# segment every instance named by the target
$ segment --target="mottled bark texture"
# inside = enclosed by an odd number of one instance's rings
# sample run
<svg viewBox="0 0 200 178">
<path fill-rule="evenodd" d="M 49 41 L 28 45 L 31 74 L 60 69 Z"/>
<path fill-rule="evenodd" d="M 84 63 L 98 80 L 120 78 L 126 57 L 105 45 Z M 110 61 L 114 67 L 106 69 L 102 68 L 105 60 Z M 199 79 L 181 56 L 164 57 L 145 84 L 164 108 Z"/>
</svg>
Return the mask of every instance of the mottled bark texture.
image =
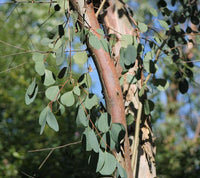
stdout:
<svg viewBox="0 0 200 178">
<path fill-rule="evenodd" d="M 135 23 L 132 17 L 130 17 L 125 4 L 118 0 L 107 0 L 97 18 L 95 15 L 95 9 L 98 9 L 103 1 L 98 0 L 94 1 L 74 0 L 70 0 L 72 8 L 79 13 L 79 22 L 81 26 L 89 28 L 91 32 L 100 38 L 99 34 L 94 31 L 99 28 L 101 23 L 104 30 L 105 35 L 114 34 L 117 36 L 118 40 L 112 50 L 113 52 L 111 56 L 102 49 L 94 49 L 87 43 L 88 48 L 96 65 L 100 78 L 106 102 L 107 109 L 114 123 L 120 123 L 124 125 L 127 132 L 124 143 L 123 156 L 120 154 L 115 154 L 120 163 L 126 170 L 129 178 L 135 177 L 146 178 L 156 177 L 155 162 L 154 158 L 155 152 L 153 145 L 153 136 L 151 128 L 151 117 L 146 115 L 142 112 L 140 127 L 140 132 L 137 161 L 137 165 L 131 167 L 132 151 L 134 140 L 135 121 L 131 127 L 127 128 L 126 121 L 126 115 L 131 114 L 136 119 L 139 103 L 144 101 L 146 95 L 145 93 L 143 98 L 139 98 L 138 93 L 143 83 L 142 76 L 143 76 L 141 62 L 138 57 L 136 60 L 135 64 L 127 73 L 123 75 L 124 79 L 123 85 L 121 88 L 119 81 L 119 77 L 122 77 L 122 69 L 119 63 L 120 59 L 120 55 L 119 53 L 121 46 L 120 39 L 123 34 L 129 34 L 136 37 L 139 43 L 139 32 L 137 28 L 133 28 L 133 23 Z M 135 75 L 139 70 L 141 77 L 136 84 L 129 84 L 126 80 L 128 74 Z M 132 138 L 131 145 L 129 142 L 128 136 Z"/>
</svg>

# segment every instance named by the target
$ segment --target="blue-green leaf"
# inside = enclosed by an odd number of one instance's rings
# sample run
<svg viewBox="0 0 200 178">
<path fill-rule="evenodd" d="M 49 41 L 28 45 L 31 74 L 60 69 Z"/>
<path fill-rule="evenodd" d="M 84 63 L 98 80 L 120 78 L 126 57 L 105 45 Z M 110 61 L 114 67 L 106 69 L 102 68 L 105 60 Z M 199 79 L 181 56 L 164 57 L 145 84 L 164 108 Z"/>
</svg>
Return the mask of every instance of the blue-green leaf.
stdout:
<svg viewBox="0 0 200 178">
<path fill-rule="evenodd" d="M 75 95 L 80 96 L 81 91 L 80 90 L 79 86 L 74 86 L 73 90 L 74 94 L 77 94 Z"/>
<path fill-rule="evenodd" d="M 59 98 L 60 94 L 59 93 L 59 87 L 57 86 L 52 86 L 48 88 L 47 89 L 45 92 L 46 97 L 50 100 L 53 101 L 54 101 Z"/>
<path fill-rule="evenodd" d="M 97 96 L 93 94 L 88 94 L 90 95 L 87 95 L 85 102 L 85 107 L 88 109 L 93 109 L 91 108 L 98 104 L 98 100 Z"/>
<path fill-rule="evenodd" d="M 123 34 L 120 40 L 121 42 L 121 47 L 126 48 L 128 47 L 126 46 L 133 44 L 133 39 L 132 35 L 126 34 L 124 36 Z"/>
<path fill-rule="evenodd" d="M 41 125 L 41 129 L 40 134 L 42 134 L 44 130 L 44 128 L 46 124 L 46 122 L 49 126 L 50 127 L 54 130 L 57 131 L 59 130 L 59 127 L 56 119 L 54 115 L 49 107 L 50 106 L 48 106 L 44 108 L 41 113 L 39 117 L 39 124 Z"/>
<path fill-rule="evenodd" d="M 111 175 L 114 171 L 116 167 L 117 162 L 114 156 L 111 154 L 107 152 L 104 152 L 104 160 L 105 158 L 104 164 L 101 170 L 100 171 L 101 174 L 104 175 Z"/>
<path fill-rule="evenodd" d="M 49 107 L 47 108 L 49 108 L 48 111 L 46 120 L 48 125 L 50 125 L 48 126 L 57 132 L 59 129 L 58 123 L 54 115 Z"/>
<path fill-rule="evenodd" d="M 114 149 L 116 144 L 112 138 L 111 136 L 111 132 L 110 131 L 105 133 L 104 133 L 101 139 L 100 143 L 101 147 L 105 149 L 106 150 L 111 149 L 109 150 L 113 150 Z"/>
<path fill-rule="evenodd" d="M 91 46 L 95 49 L 99 49 L 103 46 L 102 45 L 100 41 L 97 36 L 93 35 L 92 34 L 89 38 L 89 42 Z"/>
<path fill-rule="evenodd" d="M 64 93 L 61 97 L 61 102 L 65 105 L 69 107 L 73 105 L 75 101 L 74 95 L 72 91 L 71 91 Z"/>
<path fill-rule="evenodd" d="M 98 127 L 99 131 L 103 132 L 104 133 L 108 131 L 110 127 L 111 120 L 108 118 L 108 114 L 106 113 L 102 113 L 99 119 L 98 120 Z"/>
<path fill-rule="evenodd" d="M 145 24 L 141 22 L 138 22 L 138 27 L 141 32 L 146 32 L 148 30 L 148 26 Z"/>
<path fill-rule="evenodd" d="M 33 102 L 36 97 L 38 90 L 38 86 L 35 82 L 36 79 L 34 77 L 34 80 L 32 82 L 29 86 L 26 92 L 25 97 L 25 101 L 26 105 L 28 105 Z"/>
<path fill-rule="evenodd" d="M 63 63 L 65 59 L 65 47 L 66 46 L 62 45 L 56 50 L 56 64 L 59 65 L 63 64 Z"/>
<path fill-rule="evenodd" d="M 105 154 L 100 150 L 102 149 L 99 149 L 99 153 L 97 165 L 96 170 L 96 172 L 99 172 L 102 168 L 105 162 L 105 156 L 104 158 Z"/>
<path fill-rule="evenodd" d="M 92 149 L 92 148 L 89 141 L 89 134 L 91 129 L 88 127 L 87 127 L 83 133 L 82 142 L 83 146 L 86 151 L 91 151 Z"/>
<path fill-rule="evenodd" d="M 117 176 L 115 177 L 118 177 L 118 175 L 122 178 L 127 178 L 127 174 L 124 168 L 122 168 L 120 164 L 117 162 Z"/>
<path fill-rule="evenodd" d="M 156 10 L 157 9 L 151 8 L 149 10 L 152 15 L 156 17 L 158 16 L 158 14 Z"/>
<path fill-rule="evenodd" d="M 34 53 L 32 57 L 32 58 L 34 62 L 39 62 L 43 61 L 44 57 L 44 55 L 40 53 Z"/>
<path fill-rule="evenodd" d="M 53 73 L 49 70 L 45 69 L 45 73 L 44 76 L 45 74 L 44 78 L 45 76 L 44 81 L 44 85 L 47 86 L 51 85 L 55 83 L 55 78 L 54 80 Z"/>
<path fill-rule="evenodd" d="M 44 75 L 45 71 L 45 66 L 43 61 L 39 61 L 35 62 L 35 70 L 40 76 Z"/>
<path fill-rule="evenodd" d="M 116 142 L 114 143 L 120 143 L 120 141 L 124 138 L 125 134 L 125 129 L 123 125 L 119 123 L 112 123 L 111 128 L 111 135 L 112 139 Z"/>
<path fill-rule="evenodd" d="M 97 153 L 99 152 L 99 144 L 97 139 L 97 135 L 96 137 L 94 130 L 91 130 L 89 133 L 89 138 L 88 136 L 90 144 L 93 150 Z"/>
<path fill-rule="evenodd" d="M 76 52 L 74 56 L 73 57 L 75 63 L 81 66 L 87 62 L 88 57 L 86 51 L 82 51 L 84 52 Z"/>
<path fill-rule="evenodd" d="M 169 30 L 169 27 L 166 21 L 162 20 L 158 20 L 161 26 L 167 30 Z"/>
<path fill-rule="evenodd" d="M 86 115 L 82 106 L 80 104 L 78 111 L 76 119 L 76 122 L 78 126 L 80 125 L 84 125 L 82 126 L 87 127 L 89 123 L 89 120 Z"/>
</svg>

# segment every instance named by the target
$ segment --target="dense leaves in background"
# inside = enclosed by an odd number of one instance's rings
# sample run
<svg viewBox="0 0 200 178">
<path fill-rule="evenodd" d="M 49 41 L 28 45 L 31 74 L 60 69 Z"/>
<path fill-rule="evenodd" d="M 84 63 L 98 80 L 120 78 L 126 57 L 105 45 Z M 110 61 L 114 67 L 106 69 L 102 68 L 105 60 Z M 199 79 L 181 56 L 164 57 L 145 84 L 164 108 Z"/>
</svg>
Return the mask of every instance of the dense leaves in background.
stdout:
<svg viewBox="0 0 200 178">
<path fill-rule="evenodd" d="M 160 92 L 155 89 L 156 84 L 149 87 L 151 91 L 148 95 L 154 102 L 155 106 L 152 115 L 156 140 L 157 153 L 156 157 L 157 173 L 159 177 L 197 177 L 200 173 L 200 162 L 198 158 L 200 157 L 199 138 L 195 138 L 196 127 L 199 121 L 199 104 L 200 100 L 199 95 L 199 62 L 191 63 L 190 60 L 199 60 L 198 50 L 191 51 L 197 57 L 188 59 L 187 56 L 182 57 L 175 46 L 181 45 L 182 51 L 186 42 L 185 33 L 189 34 L 193 32 L 191 25 L 199 25 L 199 9 L 189 4 L 185 1 L 178 1 L 174 0 L 170 1 L 159 0 L 150 2 L 136 0 L 134 4 L 130 1 L 129 4 L 139 6 L 137 13 L 134 10 L 135 18 L 139 20 L 138 28 L 143 32 L 146 32 L 148 28 L 155 28 L 158 32 L 153 41 L 157 43 L 168 34 L 161 30 L 162 28 L 166 29 L 175 22 L 182 24 L 176 28 L 166 41 L 167 45 L 163 59 L 158 61 L 159 71 L 155 76 L 157 78 L 164 78 L 168 80 L 169 86 L 166 91 Z M 11 53 L 18 53 L 22 50 L 0 43 L 1 59 L 0 72 L 5 70 L 0 75 L 1 80 L 0 83 L 0 113 L 1 117 L 0 124 L 0 152 L 4 154 L 0 154 L 0 176 L 7 177 L 20 177 L 24 171 L 32 175 L 35 173 L 41 177 L 66 177 L 82 177 L 95 176 L 87 167 L 87 157 L 84 157 L 80 145 L 72 146 L 54 151 L 53 155 L 50 157 L 41 170 L 37 170 L 43 160 L 49 152 L 31 153 L 26 151 L 40 148 L 57 146 L 75 141 L 80 140 L 79 129 L 77 132 L 76 122 L 81 122 L 78 117 L 75 122 L 76 114 L 83 114 L 81 110 L 77 111 L 67 110 L 65 115 L 57 118 L 60 129 L 58 133 L 46 128 L 43 135 L 39 137 L 38 119 L 41 112 L 46 106 L 48 102 L 44 95 L 50 100 L 54 100 L 56 97 L 49 96 L 49 92 L 40 86 L 36 101 L 30 106 L 25 105 L 24 100 L 25 88 L 27 88 L 33 80 L 34 72 L 33 67 L 35 66 L 37 73 L 42 76 L 45 72 L 39 66 L 37 62 L 32 59 L 32 54 L 20 54 L 12 56 Z M 3 28 L 0 29 L 0 40 L 27 49 L 25 50 L 34 49 L 45 50 L 43 45 L 49 39 L 53 38 L 57 30 L 60 37 L 64 35 L 63 25 L 55 20 L 60 18 L 59 14 L 54 14 L 46 24 L 45 20 L 48 19 L 48 5 L 35 5 L 28 6 L 20 4 L 15 11 L 13 6 L 2 6 L 0 14 L 0 23 Z M 151 61 L 151 55 L 149 52 L 144 59 L 144 67 L 147 72 L 154 73 L 157 69 Z M 75 64 L 82 65 L 87 62 L 87 56 L 86 52 L 80 52 L 73 56 Z M 54 63 L 50 62 L 51 68 L 56 74 L 61 81 L 67 68 L 60 69 L 59 74 L 53 67 Z M 61 64 L 63 59 L 61 53 L 62 49 L 60 47 L 57 52 L 56 64 Z M 63 105 L 70 106 L 75 103 L 66 103 L 64 97 L 71 97 L 71 93 L 67 93 L 60 98 Z M 95 47 L 99 48 L 97 39 L 90 38 L 91 45 L 96 40 Z M 130 44 L 126 50 L 131 52 L 137 50 Z M 24 64 L 13 70 L 7 71 L 7 69 L 21 64 Z M 146 38 L 152 34 L 149 30 L 142 38 Z M 199 35 L 196 36 L 197 49 L 199 49 Z M 124 64 L 131 65 L 131 60 L 125 60 Z M 60 8 L 57 4 L 53 9 L 59 12 Z M 172 58 L 167 51 L 172 48 L 176 48 L 171 51 Z M 103 132 L 107 132 L 100 125 L 99 129 Z M 192 11 L 194 12 L 192 16 L 186 15 Z M 77 88 L 72 91 L 78 95 Z M 78 60 L 79 56 L 83 56 L 83 60 Z M 156 21 L 155 16 L 158 16 L 160 20 Z M 160 90 L 167 89 L 163 85 Z M 112 154 L 107 156 L 112 160 Z M 89 138 L 93 136 L 91 131 Z M 89 102 L 88 108 L 92 107 Z M 182 61 L 189 61 L 187 64 Z M 56 88 L 49 88 L 50 91 Z M 99 149 L 94 146 L 94 150 Z M 46 35 L 47 38 L 41 39 Z M 41 80 L 38 76 L 37 81 Z"/>
<path fill-rule="evenodd" d="M 89 170 L 87 170 L 87 158 L 82 149 L 80 144 L 67 147 L 61 149 L 55 150 L 48 160 L 39 171 L 38 168 L 50 151 L 45 151 L 32 153 L 28 153 L 29 150 L 33 150 L 41 148 L 54 147 L 81 140 L 79 129 L 77 130 L 75 119 L 76 110 L 66 110 L 64 117 L 57 116 L 59 124 L 60 131 L 57 133 L 48 128 L 45 129 L 45 133 L 40 136 L 40 129 L 38 126 L 38 120 L 41 110 L 48 101 L 44 97 L 45 90 L 40 87 L 36 102 L 30 107 L 25 104 L 24 96 L 28 87 L 31 82 L 33 74 L 34 63 L 31 59 L 33 54 L 27 53 L 17 54 L 24 51 L 11 46 L 6 45 L 0 42 L 0 117 L 0 177 L 8 178 L 13 177 L 28 177 L 23 174 L 35 175 L 39 177 L 45 177 L 49 178 L 56 177 L 65 177 L 66 174 L 69 177 L 95 177 L 93 173 Z M 27 50 L 31 49 L 33 44 L 37 48 L 41 50 L 44 49 L 40 42 L 40 35 L 42 36 L 48 32 L 47 27 L 41 28 L 34 24 L 38 23 L 38 21 L 43 22 L 48 18 L 48 14 L 46 10 L 50 6 L 46 5 L 32 5 L 30 6 L 20 5 L 13 11 L 14 6 L 6 6 L 0 6 L 0 23 L 2 28 L 0 30 L 0 40 Z M 19 65 L 21 66 L 8 71 L 8 69 Z M 38 35 L 39 40 L 35 35 Z M 16 55 L 11 55 L 16 53 Z M 53 24 L 54 22 L 50 21 Z"/>
</svg>

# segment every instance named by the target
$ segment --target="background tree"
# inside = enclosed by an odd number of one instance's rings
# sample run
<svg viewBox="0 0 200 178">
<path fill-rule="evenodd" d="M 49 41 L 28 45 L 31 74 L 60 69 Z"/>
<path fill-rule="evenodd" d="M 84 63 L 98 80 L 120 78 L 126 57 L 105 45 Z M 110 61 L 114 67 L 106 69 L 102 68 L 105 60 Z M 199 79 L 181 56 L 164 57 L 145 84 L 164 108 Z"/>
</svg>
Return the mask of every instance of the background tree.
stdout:
<svg viewBox="0 0 200 178">
<path fill-rule="evenodd" d="M 40 22 L 34 23 L 27 14 L 33 11 L 26 12 L 21 20 L 22 27 L 26 30 L 29 39 L 25 45 L 29 45 L 30 50 L 19 48 L 25 52 L 33 52 L 32 61 L 21 65 L 28 66 L 32 76 L 36 76 L 35 80 L 28 77 L 30 73 L 25 74 L 30 84 L 26 92 L 26 104 L 30 104 L 38 94 L 42 99 L 44 95 L 51 101 L 45 100 L 48 107 L 38 102 L 38 106 L 44 106 L 40 117 L 41 133 L 43 132 L 46 124 L 57 132 L 60 126 L 54 116 L 57 113 L 63 113 L 64 105 L 69 107 L 74 105 L 78 110 L 76 121 L 78 125 L 82 125 L 84 129 L 82 141 L 87 151 L 91 151 L 89 159 L 90 164 L 97 163 L 95 170 L 104 176 L 114 174 L 125 178 L 127 173 L 128 177 L 152 177 L 156 176 L 155 167 L 155 153 L 150 114 L 156 102 L 152 118 L 159 118 L 158 122 L 154 119 L 158 150 L 157 157 L 158 173 L 170 176 L 185 176 L 190 175 L 197 176 L 199 171 L 199 164 L 198 159 L 188 159 L 185 165 L 182 160 L 187 156 L 194 158 L 199 155 L 198 138 L 199 130 L 197 126 L 193 142 L 185 138 L 193 133 L 194 126 L 186 122 L 188 118 L 198 117 L 198 106 L 195 110 L 195 103 L 200 99 L 196 97 L 192 104 L 192 115 L 186 112 L 182 115 L 177 115 L 181 110 L 178 88 L 182 94 L 188 92 L 188 81 L 194 85 L 188 97 L 193 95 L 198 82 L 198 72 L 192 61 L 198 57 L 193 49 L 198 48 L 198 38 L 197 34 L 199 23 L 198 17 L 199 13 L 198 2 L 171 1 L 171 5 L 162 0 L 157 3 L 160 12 L 158 16 L 156 7 L 149 8 L 145 2 L 140 2 L 142 8 L 134 16 L 128 5 L 118 1 L 59 1 L 48 9 L 49 3 L 38 4 L 35 0 L 35 8 L 47 6 L 50 16 Z M 71 72 L 75 65 L 83 66 L 87 61 L 87 54 L 93 58 L 99 74 L 106 103 L 106 110 L 98 101 L 98 97 L 91 91 L 90 65 L 88 71 L 81 76 Z M 23 10 L 28 4 L 18 3 L 13 12 L 21 13 L 19 17 L 23 16 Z M 166 90 L 166 95 L 157 93 L 154 90 Z M 4 47 L 11 43 L 5 40 L 0 40 Z M 157 113 L 167 108 L 165 117 Z M 159 100 L 160 95 L 162 103 L 164 95 L 168 101 L 163 105 Z M 168 167 L 158 163 L 165 163 L 169 160 Z M 37 80 L 41 76 L 43 87 Z M 6 75 L 8 71 L 4 68 L 2 73 Z M 38 29 L 41 33 L 34 33 L 34 29 Z M 33 66 L 38 74 L 33 74 Z M 67 56 L 67 69 L 64 61 Z M 10 118 L 4 114 L 13 123 L 13 116 Z M 42 39 L 37 34 L 47 37 Z M 38 41 L 44 45 L 37 46 Z M 185 111 L 190 107 L 184 105 Z M 151 25 L 149 19 L 154 19 Z M 79 48 L 82 42 L 84 48 Z M 174 149 L 174 153 L 167 150 Z M 192 162 L 194 166 L 187 166 Z M 138 16 L 141 11 L 144 15 Z M 78 37 L 81 42 L 76 42 Z M 176 10 L 180 6 L 180 12 Z M 41 10 L 39 12 L 47 12 L 48 11 Z M 66 18 L 60 18 L 64 14 Z M 54 74 L 58 74 L 55 80 Z M 37 14 L 41 19 L 41 14 Z M 24 24 L 28 25 L 26 29 Z M 20 35 L 16 37 L 21 39 Z M 27 22 L 23 23 L 26 18 Z M 76 53 L 72 53 L 75 49 Z M 110 115 L 112 120 L 110 123 Z M 189 145 L 184 147 L 181 145 Z"/>
</svg>

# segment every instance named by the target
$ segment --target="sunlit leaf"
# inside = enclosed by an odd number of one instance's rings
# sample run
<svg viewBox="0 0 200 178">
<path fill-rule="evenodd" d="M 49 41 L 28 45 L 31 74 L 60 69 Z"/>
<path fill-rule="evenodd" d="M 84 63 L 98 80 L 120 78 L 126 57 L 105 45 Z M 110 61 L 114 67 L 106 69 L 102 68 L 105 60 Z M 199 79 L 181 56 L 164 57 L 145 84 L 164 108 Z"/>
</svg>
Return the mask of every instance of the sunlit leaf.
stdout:
<svg viewBox="0 0 200 178">
<path fill-rule="evenodd" d="M 89 94 L 86 98 L 85 103 L 85 107 L 88 109 L 93 109 L 91 108 L 98 104 L 98 100 L 97 96 L 93 94 Z"/>
<path fill-rule="evenodd" d="M 44 85 L 47 86 L 51 85 L 55 83 L 55 80 L 53 74 L 50 70 L 45 69 L 44 80 Z"/>
<path fill-rule="evenodd" d="M 161 26 L 167 30 L 169 30 L 169 27 L 166 21 L 162 20 L 158 20 Z"/>
<path fill-rule="evenodd" d="M 92 148 L 89 141 L 89 134 L 91 129 L 88 127 L 87 127 L 83 133 L 82 140 L 83 148 L 87 151 L 91 151 L 92 149 Z"/>
<path fill-rule="evenodd" d="M 94 130 L 91 130 L 89 133 L 89 138 L 88 136 L 90 144 L 92 148 L 96 153 L 99 152 L 99 144 L 97 139 L 97 135 L 96 137 Z"/>
<path fill-rule="evenodd" d="M 117 162 L 114 156 L 111 154 L 107 152 L 104 152 L 104 160 L 105 158 L 104 164 L 101 170 L 100 171 L 101 174 L 104 175 L 111 175 L 114 171 L 116 167 L 117 163 Z"/>
<path fill-rule="evenodd" d="M 148 26 L 144 23 L 140 22 L 138 22 L 138 27 L 141 32 L 146 32 L 148 30 Z"/>
<path fill-rule="evenodd" d="M 74 95 L 72 91 L 71 91 L 64 93 L 61 97 L 61 102 L 65 105 L 69 107 L 73 105 L 75 101 Z"/>
<path fill-rule="evenodd" d="M 54 101 L 59 98 L 60 94 L 59 93 L 59 87 L 57 86 L 52 86 L 48 88 L 47 89 L 45 92 L 46 97 L 50 100 L 53 101 Z"/>
<path fill-rule="evenodd" d="M 39 62 L 35 62 L 35 69 L 37 73 L 41 76 L 44 75 L 45 71 L 45 66 L 43 62 L 44 61 L 37 61 Z"/>
<path fill-rule="evenodd" d="M 84 107 L 80 105 L 78 111 L 76 119 L 76 123 L 79 127 L 79 125 L 86 127 L 87 127 L 89 123 L 89 119 L 87 117 L 83 108 Z"/>
<path fill-rule="evenodd" d="M 157 9 L 151 8 L 149 10 L 152 15 L 156 17 L 158 16 L 158 14 L 156 10 Z"/>
<path fill-rule="evenodd" d="M 124 36 L 123 34 L 120 40 L 121 42 L 121 47 L 127 48 L 128 45 L 132 45 L 133 43 L 133 39 L 132 35 L 126 34 Z"/>
<path fill-rule="evenodd" d="M 104 133 L 108 131 L 110 127 L 111 120 L 109 118 L 107 113 L 102 113 L 99 119 L 98 120 L 98 127 L 99 131 L 100 131 Z"/>
<path fill-rule="evenodd" d="M 39 62 L 43 61 L 44 55 L 40 53 L 33 53 L 33 54 L 32 58 L 34 62 Z"/>
<path fill-rule="evenodd" d="M 100 41 L 97 36 L 93 35 L 92 34 L 89 38 L 89 42 L 91 46 L 95 49 L 99 49 L 103 46 L 102 45 Z"/>
<path fill-rule="evenodd" d="M 73 90 L 74 94 L 77 94 L 75 95 L 80 96 L 81 91 L 80 90 L 79 86 L 74 86 Z"/>
<path fill-rule="evenodd" d="M 38 86 L 35 82 L 36 80 L 34 77 L 34 79 L 30 85 L 29 86 L 26 92 L 25 97 L 25 101 L 26 105 L 28 105 L 32 103 L 36 97 L 36 96 L 38 92 Z"/>
<path fill-rule="evenodd" d="M 86 63 L 88 58 L 86 51 L 81 51 L 83 52 L 76 52 L 74 56 L 73 57 L 75 63 L 82 66 L 82 65 Z"/>
</svg>

